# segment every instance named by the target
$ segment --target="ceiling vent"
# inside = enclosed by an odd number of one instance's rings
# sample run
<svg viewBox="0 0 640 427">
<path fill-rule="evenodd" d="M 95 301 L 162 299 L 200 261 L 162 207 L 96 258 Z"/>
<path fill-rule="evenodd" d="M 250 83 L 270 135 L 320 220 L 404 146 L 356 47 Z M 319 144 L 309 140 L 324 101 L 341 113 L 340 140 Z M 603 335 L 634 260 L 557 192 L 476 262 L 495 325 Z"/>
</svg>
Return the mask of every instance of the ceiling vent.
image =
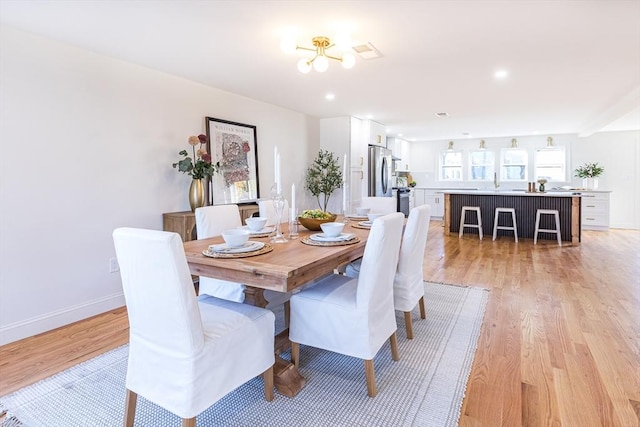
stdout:
<svg viewBox="0 0 640 427">
<path fill-rule="evenodd" d="M 361 58 L 366 60 L 379 58 L 383 56 L 372 44 L 367 42 L 368 43 L 353 46 L 352 48 Z"/>
<path fill-rule="evenodd" d="M 450 115 L 446 112 L 438 112 L 434 114 L 437 115 L 435 116 L 442 118 L 448 117 Z"/>
</svg>

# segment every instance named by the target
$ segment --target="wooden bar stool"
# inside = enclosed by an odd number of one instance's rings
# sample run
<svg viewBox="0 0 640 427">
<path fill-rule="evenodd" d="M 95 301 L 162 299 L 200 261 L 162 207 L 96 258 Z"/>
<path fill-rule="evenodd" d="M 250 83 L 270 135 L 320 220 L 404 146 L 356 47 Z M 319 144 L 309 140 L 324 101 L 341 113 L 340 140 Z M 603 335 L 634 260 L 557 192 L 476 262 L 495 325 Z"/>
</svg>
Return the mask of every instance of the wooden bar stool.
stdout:
<svg viewBox="0 0 640 427">
<path fill-rule="evenodd" d="M 459 238 L 461 238 L 464 231 L 464 227 L 475 228 L 479 229 L 479 237 L 481 241 L 483 239 L 483 235 L 481 215 L 480 207 L 474 206 L 463 206 L 462 208 L 461 215 L 459 233 Z M 477 224 L 469 223 L 465 223 L 465 217 L 467 211 L 475 211 L 477 215 Z"/>
<path fill-rule="evenodd" d="M 516 244 L 518 241 L 517 222 L 516 224 L 515 208 L 509 208 L 499 207 L 495 209 L 494 223 L 493 232 L 493 240 L 496 240 L 497 232 L 498 229 L 505 230 L 512 230 L 514 233 L 515 240 Z M 510 213 L 512 218 L 512 226 L 498 225 L 499 217 L 499 213 Z"/>
<path fill-rule="evenodd" d="M 552 233 L 556 234 L 559 247 L 562 246 L 561 233 L 560 227 L 559 212 L 558 210 L 541 209 L 537 209 L 536 216 L 534 236 L 534 244 L 537 244 L 538 233 L 542 232 L 545 233 Z M 555 229 L 539 229 L 540 215 L 554 215 L 555 219 Z"/>
</svg>

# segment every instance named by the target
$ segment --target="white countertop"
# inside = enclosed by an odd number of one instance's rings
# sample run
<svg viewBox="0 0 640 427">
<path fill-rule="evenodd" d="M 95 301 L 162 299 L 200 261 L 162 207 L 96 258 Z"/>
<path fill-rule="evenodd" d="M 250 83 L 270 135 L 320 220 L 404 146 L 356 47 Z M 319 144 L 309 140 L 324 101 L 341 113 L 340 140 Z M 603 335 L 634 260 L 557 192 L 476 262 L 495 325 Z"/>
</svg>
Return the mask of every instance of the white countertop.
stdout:
<svg viewBox="0 0 640 427">
<path fill-rule="evenodd" d="M 540 192 L 533 192 L 531 193 L 520 190 L 443 190 L 442 193 L 447 194 L 483 195 L 500 196 L 516 196 L 523 197 L 521 196 L 532 197 L 581 197 L 581 192 L 577 191 L 550 191 L 542 193 Z"/>
</svg>

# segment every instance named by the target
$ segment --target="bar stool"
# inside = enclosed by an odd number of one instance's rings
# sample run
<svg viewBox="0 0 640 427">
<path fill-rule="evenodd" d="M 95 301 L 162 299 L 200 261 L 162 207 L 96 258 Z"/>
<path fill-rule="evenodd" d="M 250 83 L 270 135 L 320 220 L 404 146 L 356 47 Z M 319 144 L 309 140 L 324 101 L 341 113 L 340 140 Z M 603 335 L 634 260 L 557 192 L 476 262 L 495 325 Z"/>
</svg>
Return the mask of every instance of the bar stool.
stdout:
<svg viewBox="0 0 640 427">
<path fill-rule="evenodd" d="M 536 216 L 534 236 L 534 245 L 537 244 L 538 232 L 549 233 L 553 233 L 557 235 L 558 246 L 562 246 L 561 233 L 560 227 L 559 212 L 558 210 L 541 209 L 537 209 Z M 555 229 L 539 229 L 540 215 L 554 215 L 555 219 Z"/>
<path fill-rule="evenodd" d="M 461 238 L 464 231 L 464 227 L 475 228 L 479 229 L 479 237 L 481 241 L 483 239 L 483 235 L 481 215 L 480 207 L 474 206 L 463 206 L 462 208 L 461 215 L 459 231 L 459 238 Z M 465 223 L 465 217 L 467 211 L 475 211 L 477 214 L 477 224 Z"/>
<path fill-rule="evenodd" d="M 515 212 L 515 208 L 509 208 L 499 207 L 495 209 L 494 223 L 493 232 L 493 240 L 496 241 L 497 231 L 498 229 L 505 230 L 513 230 L 516 244 L 518 241 L 518 236 L 516 219 Z M 504 225 L 505 226 L 498 225 L 499 217 L 499 213 L 511 213 L 512 221 L 512 226 L 508 226 Z"/>
</svg>

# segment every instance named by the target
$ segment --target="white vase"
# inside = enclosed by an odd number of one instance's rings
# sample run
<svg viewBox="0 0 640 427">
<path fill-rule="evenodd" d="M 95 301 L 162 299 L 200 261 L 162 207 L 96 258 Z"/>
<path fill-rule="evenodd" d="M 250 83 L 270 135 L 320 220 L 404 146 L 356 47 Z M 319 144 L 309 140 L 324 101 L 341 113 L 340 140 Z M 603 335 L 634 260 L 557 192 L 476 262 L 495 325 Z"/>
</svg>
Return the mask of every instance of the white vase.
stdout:
<svg viewBox="0 0 640 427">
<path fill-rule="evenodd" d="M 589 190 L 597 190 L 598 188 L 598 180 L 597 176 L 592 178 L 584 178 L 583 181 L 583 187 Z"/>
</svg>

